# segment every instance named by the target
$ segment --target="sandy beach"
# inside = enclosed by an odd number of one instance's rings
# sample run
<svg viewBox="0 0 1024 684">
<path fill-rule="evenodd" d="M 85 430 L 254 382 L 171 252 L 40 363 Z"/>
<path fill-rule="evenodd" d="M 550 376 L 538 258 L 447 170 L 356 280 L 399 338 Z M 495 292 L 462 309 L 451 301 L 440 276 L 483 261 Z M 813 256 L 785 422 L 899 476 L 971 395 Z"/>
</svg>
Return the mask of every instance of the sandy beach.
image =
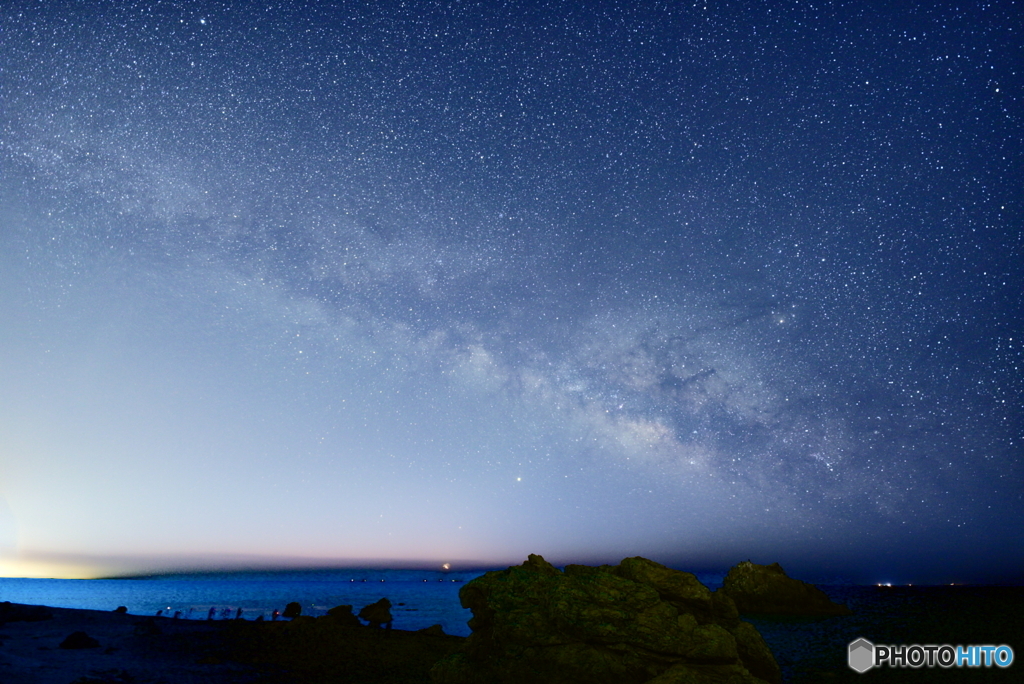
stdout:
<svg viewBox="0 0 1024 684">
<path fill-rule="evenodd" d="M 142 616 L 103 611 L 34 607 L 53 616 L 49 619 L 0 622 L 0 684 L 64 684 L 133 683 L 146 684 L 212 682 L 234 684 L 332 681 L 337 682 L 428 682 L 430 665 L 462 644 L 462 637 L 362 627 L 338 628 L 329 624 L 330 618 L 260 623 L 249 621 L 201 621 Z M 98 647 L 62 649 L 61 644 L 75 632 L 82 632 L 98 642 Z M 7 604 L 16 611 L 29 607 Z"/>
<path fill-rule="evenodd" d="M 0 684 L 69 684 L 73 682 L 219 682 L 242 683 L 259 681 L 256 668 L 222 659 L 224 623 L 153 618 L 110 612 L 55 608 L 45 608 L 52 619 L 0 623 Z M 98 642 L 99 646 L 86 648 L 61 648 L 62 641 L 75 632 L 83 632 Z"/>
</svg>

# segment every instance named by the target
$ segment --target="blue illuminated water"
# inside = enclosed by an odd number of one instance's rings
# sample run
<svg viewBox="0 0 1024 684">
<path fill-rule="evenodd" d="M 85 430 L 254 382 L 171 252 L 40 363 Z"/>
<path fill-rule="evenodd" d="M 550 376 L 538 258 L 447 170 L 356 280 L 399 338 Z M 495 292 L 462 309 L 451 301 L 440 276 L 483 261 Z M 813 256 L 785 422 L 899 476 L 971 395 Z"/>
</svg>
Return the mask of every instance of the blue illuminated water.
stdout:
<svg viewBox="0 0 1024 684">
<path fill-rule="evenodd" d="M 234 617 L 240 607 L 244 618 L 252 620 L 261 615 L 269 621 L 274 610 L 283 611 L 288 602 L 300 602 L 303 615 L 320 616 L 335 605 L 353 605 L 355 611 L 382 598 L 390 599 L 395 629 L 416 630 L 440 623 L 446 633 L 465 636 L 471 632 L 466 624 L 472 614 L 461 607 L 457 592 L 465 583 L 483 572 L 444 572 L 405 570 L 368 570 L 361 569 L 272 572 L 244 572 L 167 575 L 142 578 L 74 580 L 60 579 L 0 579 L 0 601 L 68 608 L 111 610 L 124 605 L 132 615 L 154 615 L 160 610 L 169 617 L 179 610 L 182 618 L 206 619 L 212 607 L 216 618 Z"/>
</svg>

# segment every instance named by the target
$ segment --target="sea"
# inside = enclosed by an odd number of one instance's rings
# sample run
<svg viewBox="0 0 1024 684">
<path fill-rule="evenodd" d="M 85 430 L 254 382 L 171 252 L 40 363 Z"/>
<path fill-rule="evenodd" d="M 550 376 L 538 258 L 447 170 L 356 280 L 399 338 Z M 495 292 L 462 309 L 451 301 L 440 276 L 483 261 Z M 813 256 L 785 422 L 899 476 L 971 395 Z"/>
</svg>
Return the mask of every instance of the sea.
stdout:
<svg viewBox="0 0 1024 684">
<path fill-rule="evenodd" d="M 448 635 L 468 636 L 471 613 L 460 606 L 459 589 L 486 570 L 464 571 L 319 569 L 294 571 L 179 574 L 117 579 L 0 579 L 0 601 L 78 609 L 111 610 L 124 605 L 130 614 L 145 616 L 160 615 L 195 620 L 240 618 L 272 620 L 274 611 L 283 612 L 288 603 L 299 602 L 302 615 L 321 616 L 334 606 L 346 604 L 359 609 L 384 597 L 391 601 L 394 629 L 417 630 L 439 624 Z M 833 600 L 850 606 L 854 615 L 819 619 L 743 616 L 759 630 L 781 666 L 785 682 L 862 681 L 846 664 L 848 643 L 862 637 L 876 644 L 1010 645 L 1020 661 L 1005 669 L 931 671 L 919 670 L 872 672 L 879 681 L 967 681 L 1024 682 L 1024 586 L 893 586 L 819 585 Z M 720 587 L 725 574 L 696 574 L 711 590 Z"/>
<path fill-rule="evenodd" d="M 275 611 L 283 613 L 288 603 L 297 602 L 301 607 L 301 614 L 318 617 L 337 605 L 352 605 L 356 614 L 364 606 L 386 597 L 392 604 L 393 628 L 416 631 L 439 623 L 447 634 L 468 636 L 471 612 L 461 607 L 458 592 L 466 582 L 482 574 L 485 570 L 466 572 L 455 571 L 342 569 L 338 570 L 312 570 L 211 572 L 110 579 L 0 579 L 0 601 L 66 608 L 112 610 L 125 605 L 129 614 L 144 616 L 159 615 L 184 619 L 256 619 L 273 620 Z"/>
</svg>

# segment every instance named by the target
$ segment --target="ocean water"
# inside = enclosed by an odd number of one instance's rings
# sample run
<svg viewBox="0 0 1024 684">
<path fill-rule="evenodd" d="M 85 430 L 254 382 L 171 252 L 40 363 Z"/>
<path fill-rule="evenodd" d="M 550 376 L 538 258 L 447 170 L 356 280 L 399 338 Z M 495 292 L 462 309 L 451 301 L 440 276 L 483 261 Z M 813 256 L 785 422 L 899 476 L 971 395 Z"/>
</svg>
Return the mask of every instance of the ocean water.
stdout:
<svg viewBox="0 0 1024 684">
<path fill-rule="evenodd" d="M 320 616 L 332 607 L 344 604 L 352 605 L 355 611 L 382 598 L 392 601 L 393 626 L 397 629 L 414 630 L 440 623 L 447 634 L 468 636 L 470 631 L 466 623 L 473 615 L 461 607 L 457 592 L 465 583 L 484 572 L 447 572 L 404 570 L 373 570 L 357 569 L 272 572 L 238 572 L 165 575 L 141 578 L 76 580 L 56 579 L 0 579 L 0 601 L 68 608 L 112 610 L 123 604 L 130 614 L 151 616 L 162 610 L 166 617 L 179 612 L 183 619 L 207 619 L 212 608 L 216 619 L 233 618 L 241 608 L 243 618 L 252 620 L 261 615 L 269 621 L 274 610 L 283 611 L 288 602 L 300 602 L 303 615 Z"/>
<path fill-rule="evenodd" d="M 793 618 L 744 616 L 762 635 L 782 669 L 784 681 L 791 684 L 817 684 L 821 682 L 865 682 L 868 678 L 876 682 L 946 682 L 997 683 L 1024 682 L 1024 620 L 1024 587 L 976 586 L 819 586 L 832 600 L 845 604 L 853 611 L 853 615 L 824 618 Z M 861 675 L 847 667 L 847 645 L 859 638 L 864 638 L 875 644 L 1010 645 L 1019 659 L 1010 668 L 940 668 L 874 669 Z"/>
</svg>

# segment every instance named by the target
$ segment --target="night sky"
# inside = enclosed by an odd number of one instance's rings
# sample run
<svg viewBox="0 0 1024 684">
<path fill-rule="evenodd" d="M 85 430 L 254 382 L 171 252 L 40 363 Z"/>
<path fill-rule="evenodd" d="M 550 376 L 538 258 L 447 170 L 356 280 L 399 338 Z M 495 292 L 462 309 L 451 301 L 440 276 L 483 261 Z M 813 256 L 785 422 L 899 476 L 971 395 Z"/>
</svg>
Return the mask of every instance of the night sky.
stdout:
<svg viewBox="0 0 1024 684">
<path fill-rule="evenodd" d="M 1011 2 L 915 3 L 492 2 L 366 3 L 4 2 L 0 24 L 0 576 L 85 576 L 159 568 L 323 564 L 505 566 L 538 552 L 555 563 L 600 563 L 640 554 L 683 569 L 726 568 L 739 561 L 778 562 L 797 576 L 873 582 L 986 581 L 1024 578 L 1024 285 L 1022 7 Z"/>
</svg>

